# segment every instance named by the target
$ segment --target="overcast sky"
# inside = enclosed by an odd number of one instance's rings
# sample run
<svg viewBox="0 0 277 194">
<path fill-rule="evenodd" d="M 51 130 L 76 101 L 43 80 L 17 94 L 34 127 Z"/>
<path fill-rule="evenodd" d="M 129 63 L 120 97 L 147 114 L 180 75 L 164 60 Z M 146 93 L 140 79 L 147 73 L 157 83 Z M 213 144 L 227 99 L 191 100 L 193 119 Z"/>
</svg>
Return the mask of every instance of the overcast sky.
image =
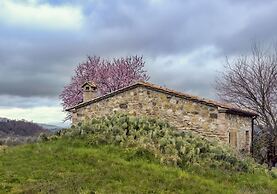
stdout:
<svg viewBox="0 0 277 194">
<path fill-rule="evenodd" d="M 150 81 L 157 84 L 178 90 L 210 98 L 216 98 L 213 88 L 215 77 L 222 68 L 226 56 L 233 57 L 239 54 L 247 53 L 253 41 L 265 43 L 276 41 L 277 29 L 277 1 L 270 0 L 161 0 L 24 0 L 0 0 L 0 117 L 32 120 L 36 122 L 51 123 L 60 123 L 64 117 L 58 96 L 64 85 L 68 83 L 76 65 L 85 60 L 87 55 L 98 55 L 104 57 L 111 57 L 133 55 L 143 55 L 146 62 L 146 67 L 151 77 Z"/>
</svg>

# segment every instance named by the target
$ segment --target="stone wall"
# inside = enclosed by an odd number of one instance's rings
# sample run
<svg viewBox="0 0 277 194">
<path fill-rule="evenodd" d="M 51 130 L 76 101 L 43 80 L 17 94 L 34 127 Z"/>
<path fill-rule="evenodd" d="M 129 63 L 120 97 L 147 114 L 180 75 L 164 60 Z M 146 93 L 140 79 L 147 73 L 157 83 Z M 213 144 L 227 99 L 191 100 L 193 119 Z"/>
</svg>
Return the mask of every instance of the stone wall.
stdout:
<svg viewBox="0 0 277 194">
<path fill-rule="evenodd" d="M 98 117 L 104 116 L 116 112 L 114 111 L 127 113 L 132 115 L 154 117 L 168 122 L 179 129 L 187 130 L 191 130 L 202 135 L 203 136 L 209 138 L 215 138 L 224 143 L 229 143 L 229 131 L 237 131 L 237 146 L 239 149 L 245 148 L 249 151 L 250 141 L 246 141 L 245 135 L 246 131 L 251 131 L 251 118 L 228 114 L 223 110 L 220 109 L 216 106 L 202 104 L 188 100 L 152 90 L 144 87 L 138 87 L 133 89 L 102 100 L 81 108 L 77 109 L 72 118 L 73 124 L 75 124 L 87 118 Z M 249 133 L 249 140 L 251 136 Z"/>
<path fill-rule="evenodd" d="M 250 117 L 243 117 L 238 115 L 226 114 L 226 125 L 230 136 L 233 134 L 237 134 L 237 145 L 232 145 L 233 147 L 237 147 L 238 150 L 246 150 L 248 153 L 250 150 L 251 145 L 252 129 L 251 131 L 252 125 L 252 118 Z"/>
</svg>

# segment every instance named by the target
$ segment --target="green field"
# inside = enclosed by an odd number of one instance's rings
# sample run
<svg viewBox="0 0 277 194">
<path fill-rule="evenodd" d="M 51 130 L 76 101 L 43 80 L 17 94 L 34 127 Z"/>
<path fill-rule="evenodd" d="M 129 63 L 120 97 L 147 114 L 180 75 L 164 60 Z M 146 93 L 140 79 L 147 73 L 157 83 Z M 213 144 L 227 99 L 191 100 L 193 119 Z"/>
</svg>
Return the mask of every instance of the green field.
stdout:
<svg viewBox="0 0 277 194">
<path fill-rule="evenodd" d="M 204 171 L 197 168 L 190 168 L 186 170 L 182 170 L 176 167 L 161 165 L 150 156 L 146 154 L 139 154 L 133 149 L 128 149 L 110 145 L 100 146 L 88 146 L 85 140 L 65 138 L 53 141 L 13 147 L 0 151 L 0 193 L 214 193 L 277 193 L 277 180 L 266 174 L 254 174 L 233 172 L 218 170 L 208 170 Z"/>
</svg>

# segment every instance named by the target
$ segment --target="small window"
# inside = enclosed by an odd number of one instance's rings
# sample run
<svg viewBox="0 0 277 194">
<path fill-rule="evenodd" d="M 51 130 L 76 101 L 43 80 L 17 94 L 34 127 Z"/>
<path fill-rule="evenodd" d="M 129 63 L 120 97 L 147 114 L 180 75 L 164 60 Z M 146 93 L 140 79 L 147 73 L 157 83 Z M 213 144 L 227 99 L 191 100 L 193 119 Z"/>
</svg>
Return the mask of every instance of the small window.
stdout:
<svg viewBox="0 0 277 194">
<path fill-rule="evenodd" d="M 245 135 L 245 139 L 246 145 L 250 145 L 249 144 L 250 139 L 248 138 L 250 138 L 249 131 L 246 131 Z"/>
<path fill-rule="evenodd" d="M 234 147 L 237 147 L 237 132 L 233 131 L 232 131 L 230 132 L 229 133 L 229 144 Z"/>
<path fill-rule="evenodd" d="M 88 85 L 86 88 L 86 91 L 90 90 L 90 87 Z"/>
</svg>

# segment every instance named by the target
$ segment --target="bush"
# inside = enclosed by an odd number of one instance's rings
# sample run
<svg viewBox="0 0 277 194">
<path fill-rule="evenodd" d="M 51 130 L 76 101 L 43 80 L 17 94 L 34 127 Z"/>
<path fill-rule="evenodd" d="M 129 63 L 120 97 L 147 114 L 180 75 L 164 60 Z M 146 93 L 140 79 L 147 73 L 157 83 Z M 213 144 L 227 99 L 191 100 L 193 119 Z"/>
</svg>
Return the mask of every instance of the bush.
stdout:
<svg viewBox="0 0 277 194">
<path fill-rule="evenodd" d="M 36 142 L 37 141 L 37 137 L 33 136 L 35 137 L 31 137 L 25 136 L 27 137 L 21 136 L 10 136 L 8 137 L 0 137 L 0 145 L 14 146 L 22 144 L 31 143 Z"/>
<path fill-rule="evenodd" d="M 245 172 L 254 172 L 255 169 L 261 168 L 248 158 L 241 159 L 232 151 L 227 147 L 220 145 L 216 141 L 211 141 L 190 132 L 178 130 L 167 123 L 150 118 L 142 117 L 140 118 L 123 114 L 116 114 L 114 115 L 86 121 L 73 128 L 67 130 L 59 134 L 73 137 L 80 136 L 87 137 L 89 145 L 115 144 L 124 147 L 131 147 L 140 149 L 134 157 L 135 158 L 141 155 L 148 157 L 150 160 L 153 156 L 162 163 L 171 165 L 175 165 L 184 168 L 195 165 L 198 166 L 216 168 L 222 168 L 226 170 L 231 170 Z"/>
<path fill-rule="evenodd" d="M 133 153 L 127 156 L 129 157 L 125 158 L 128 161 L 135 160 L 139 160 L 141 159 L 149 161 L 156 161 L 156 158 L 154 154 L 150 151 L 144 148 L 138 148 L 133 151 L 135 152 L 131 152 Z"/>
<path fill-rule="evenodd" d="M 49 140 L 48 136 L 44 133 L 41 133 L 38 138 L 38 140 L 44 142 Z"/>
</svg>

